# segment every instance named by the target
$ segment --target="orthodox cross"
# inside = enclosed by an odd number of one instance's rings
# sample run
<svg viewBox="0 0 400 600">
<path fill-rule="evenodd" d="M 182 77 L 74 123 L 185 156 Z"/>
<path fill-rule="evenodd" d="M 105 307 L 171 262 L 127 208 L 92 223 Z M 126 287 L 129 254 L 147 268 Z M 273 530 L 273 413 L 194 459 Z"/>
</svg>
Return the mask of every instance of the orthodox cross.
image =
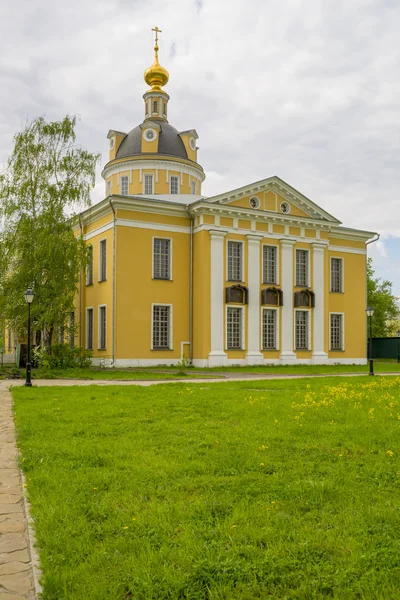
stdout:
<svg viewBox="0 0 400 600">
<path fill-rule="evenodd" d="M 155 28 L 152 28 L 152 31 L 154 31 L 156 35 L 155 42 L 156 45 L 158 45 L 158 33 L 160 33 L 163 31 L 159 29 L 157 25 Z"/>
</svg>

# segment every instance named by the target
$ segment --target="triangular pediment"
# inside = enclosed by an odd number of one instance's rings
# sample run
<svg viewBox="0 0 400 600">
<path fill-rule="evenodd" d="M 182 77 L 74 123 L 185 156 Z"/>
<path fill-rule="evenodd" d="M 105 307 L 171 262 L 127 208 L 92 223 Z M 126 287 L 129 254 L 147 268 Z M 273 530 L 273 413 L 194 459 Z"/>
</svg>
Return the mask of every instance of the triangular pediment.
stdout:
<svg viewBox="0 0 400 600">
<path fill-rule="evenodd" d="M 271 213 L 275 213 L 280 215 L 287 214 L 294 217 L 307 218 L 339 224 L 340 221 L 289 185 L 278 177 L 275 176 L 270 178 L 239 188 L 217 196 L 209 197 L 206 202 L 214 204 L 228 205 L 233 207 L 251 209 Z"/>
</svg>

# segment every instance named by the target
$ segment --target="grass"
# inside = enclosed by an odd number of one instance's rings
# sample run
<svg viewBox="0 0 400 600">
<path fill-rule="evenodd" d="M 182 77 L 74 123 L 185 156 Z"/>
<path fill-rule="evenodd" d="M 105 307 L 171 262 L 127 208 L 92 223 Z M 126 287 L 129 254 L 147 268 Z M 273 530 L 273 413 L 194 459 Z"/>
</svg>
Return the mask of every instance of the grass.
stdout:
<svg viewBox="0 0 400 600">
<path fill-rule="evenodd" d="M 44 600 L 187 600 L 322 599 L 396 599 L 400 597 L 400 489 L 399 474 L 400 378 L 362 379 L 318 379 L 238 383 L 99 388 L 13 388 L 18 438 L 32 508 L 43 569 Z"/>
</svg>

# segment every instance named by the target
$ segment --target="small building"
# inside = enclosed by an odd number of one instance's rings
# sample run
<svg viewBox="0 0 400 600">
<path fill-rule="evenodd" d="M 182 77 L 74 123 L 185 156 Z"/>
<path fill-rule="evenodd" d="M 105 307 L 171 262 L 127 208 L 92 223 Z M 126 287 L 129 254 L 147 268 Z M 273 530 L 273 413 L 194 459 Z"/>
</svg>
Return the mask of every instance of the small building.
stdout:
<svg viewBox="0 0 400 600">
<path fill-rule="evenodd" d="M 154 64 L 143 74 L 149 88 L 144 95 L 144 121 L 128 132 L 109 130 L 109 160 L 103 170 L 106 198 L 80 214 L 80 232 L 91 249 L 90 263 L 80 282 L 74 319 L 80 326 L 75 342 L 93 350 L 93 363 L 120 367 L 176 364 L 184 355 L 198 366 L 222 366 L 226 365 L 366 363 L 366 243 L 375 233 L 344 227 L 337 219 L 278 177 L 274 176 L 207 198 L 201 194 L 205 174 L 198 161 L 198 135 L 195 129 L 176 130 L 168 121 L 169 97 L 164 88 L 169 78 L 168 72 L 159 64 L 157 37 Z"/>
</svg>

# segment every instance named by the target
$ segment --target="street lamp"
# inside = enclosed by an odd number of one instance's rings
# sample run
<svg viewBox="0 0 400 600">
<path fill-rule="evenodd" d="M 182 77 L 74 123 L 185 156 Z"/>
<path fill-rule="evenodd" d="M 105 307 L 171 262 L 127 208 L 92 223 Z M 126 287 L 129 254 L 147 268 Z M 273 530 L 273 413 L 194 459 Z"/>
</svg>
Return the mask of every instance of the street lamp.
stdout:
<svg viewBox="0 0 400 600">
<path fill-rule="evenodd" d="M 372 317 L 374 314 L 374 308 L 370 306 L 368 306 L 366 310 L 367 317 L 369 317 L 370 330 L 369 343 L 369 375 L 374 375 L 374 371 L 372 353 Z"/>
<path fill-rule="evenodd" d="M 26 377 L 25 386 L 32 387 L 31 378 L 31 369 L 30 354 L 31 346 L 30 348 L 31 342 L 30 338 L 31 336 L 31 321 L 30 308 L 34 298 L 34 293 L 32 289 L 28 288 L 24 295 L 26 301 L 28 305 L 28 345 L 27 354 L 26 373 Z"/>
</svg>

